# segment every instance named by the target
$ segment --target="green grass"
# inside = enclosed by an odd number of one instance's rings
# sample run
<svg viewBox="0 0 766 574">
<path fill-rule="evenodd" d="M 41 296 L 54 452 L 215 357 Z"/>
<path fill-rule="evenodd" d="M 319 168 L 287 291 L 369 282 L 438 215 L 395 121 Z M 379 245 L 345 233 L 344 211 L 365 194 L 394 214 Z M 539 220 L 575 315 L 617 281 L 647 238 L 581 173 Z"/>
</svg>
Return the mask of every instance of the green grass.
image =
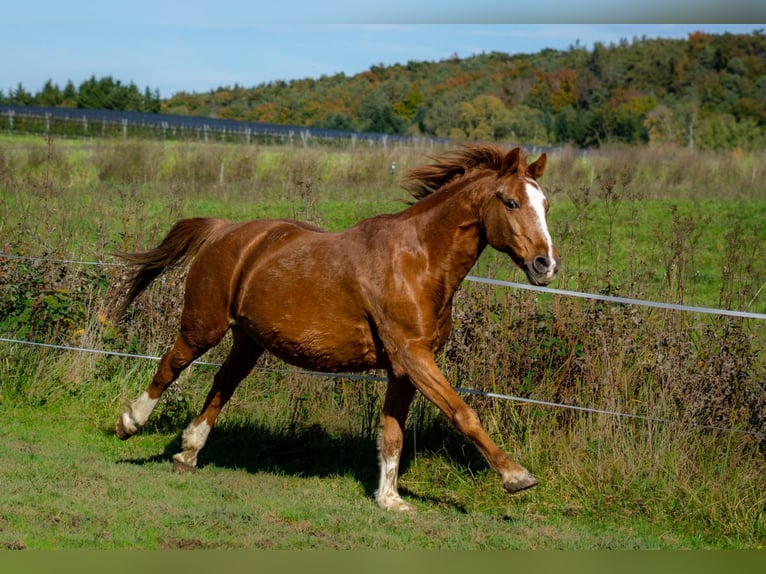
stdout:
<svg viewBox="0 0 766 574">
<path fill-rule="evenodd" d="M 417 507 L 417 514 L 404 516 L 379 511 L 371 497 L 377 482 L 374 428 L 366 428 L 359 414 L 343 407 L 344 393 L 360 393 L 360 384 L 350 383 L 341 391 L 338 381 L 254 372 L 239 388 L 201 454 L 199 470 L 193 475 L 175 475 L 169 457 L 179 450 L 179 434 L 189 414 L 196 412 L 209 386 L 212 369 L 198 366 L 182 378 L 180 391 L 165 397 L 145 429 L 128 441 L 118 441 L 112 429 L 123 402 L 134 397 L 151 377 L 154 362 L 85 355 L 92 363 L 86 367 L 78 354 L 11 347 L 6 356 L 15 369 L 0 369 L 5 385 L 27 383 L 12 396 L 1 397 L 0 478 L 5 493 L 0 505 L 0 546 L 46 549 L 108 548 L 236 548 L 303 549 L 307 548 L 462 549 L 640 549 L 763 548 L 763 460 L 733 436 L 700 433 L 692 428 L 621 421 L 602 416 L 576 415 L 563 424 L 533 408 L 501 402 L 485 413 L 487 428 L 502 447 L 537 474 L 541 485 L 520 495 L 508 496 L 472 447 L 418 398 L 408 426 L 400 485 L 403 496 Z M 366 392 L 379 398 L 382 386 L 373 383 Z"/>
<path fill-rule="evenodd" d="M 733 273 L 740 286 L 746 286 L 752 299 L 729 301 L 735 308 L 766 313 L 766 295 L 757 292 L 766 282 L 766 265 L 761 257 L 766 239 L 766 199 L 751 199 L 744 210 L 741 201 L 728 199 L 679 200 L 671 199 L 655 199 L 618 205 L 613 216 L 603 204 L 593 204 L 587 213 L 578 212 L 576 206 L 565 200 L 555 204 L 550 213 L 551 231 L 558 240 L 558 248 L 565 258 L 564 274 L 557 284 L 580 290 L 606 290 L 615 294 L 712 307 L 726 306 L 726 271 Z"/>
<path fill-rule="evenodd" d="M 515 497 L 500 495 L 497 481 L 483 472 L 473 476 L 454 471 L 454 461 L 440 454 L 421 454 L 403 475 L 402 490 L 419 509 L 413 516 L 379 512 L 371 498 L 375 461 L 373 440 L 364 444 L 366 454 L 345 465 L 318 468 L 315 459 L 326 464 L 339 444 L 315 437 L 305 441 L 306 460 L 293 461 L 296 439 L 289 434 L 271 435 L 265 428 L 224 425 L 212 436 L 203 466 L 193 475 L 174 475 L 168 454 L 178 443 L 177 433 L 146 431 L 122 443 L 112 434 L 113 413 L 94 408 L 90 401 L 64 401 L 38 407 L 0 406 L 4 428 L 0 441 L 0 477 L 5 495 L 0 503 L 0 546 L 44 549 L 102 548 L 187 549 L 238 548 L 285 549 L 327 548 L 360 549 L 645 549 L 737 547 L 744 541 L 718 539 L 712 531 L 698 533 L 679 522 L 674 529 L 662 520 L 608 508 L 624 506 L 614 494 L 605 492 L 602 500 L 590 509 L 581 501 L 555 502 L 548 489 L 558 489 L 553 476 L 536 491 Z M 271 455 L 259 459 L 252 443 L 273 442 Z M 240 453 L 235 442 L 243 443 Z"/>
</svg>

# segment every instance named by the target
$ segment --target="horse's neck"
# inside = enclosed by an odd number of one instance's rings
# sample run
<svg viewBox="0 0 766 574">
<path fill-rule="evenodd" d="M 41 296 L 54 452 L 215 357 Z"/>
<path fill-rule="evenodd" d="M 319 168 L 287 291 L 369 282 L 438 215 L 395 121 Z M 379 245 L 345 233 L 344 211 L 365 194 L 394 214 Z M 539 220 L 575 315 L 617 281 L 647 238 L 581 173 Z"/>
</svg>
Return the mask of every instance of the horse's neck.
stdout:
<svg viewBox="0 0 766 574">
<path fill-rule="evenodd" d="M 480 226 L 478 205 L 466 200 L 467 190 L 455 190 L 446 193 L 441 197 L 428 198 L 423 200 L 422 208 L 415 216 L 418 232 L 429 255 L 430 264 L 436 273 L 442 274 L 447 288 L 454 292 L 479 258 L 486 244 Z"/>
</svg>

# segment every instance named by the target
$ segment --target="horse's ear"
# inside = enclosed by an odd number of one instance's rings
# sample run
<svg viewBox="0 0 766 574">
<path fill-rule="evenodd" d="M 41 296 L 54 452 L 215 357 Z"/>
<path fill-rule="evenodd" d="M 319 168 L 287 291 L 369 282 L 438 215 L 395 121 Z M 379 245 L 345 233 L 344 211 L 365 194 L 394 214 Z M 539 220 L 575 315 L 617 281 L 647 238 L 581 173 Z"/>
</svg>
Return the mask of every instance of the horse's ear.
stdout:
<svg viewBox="0 0 766 574">
<path fill-rule="evenodd" d="M 517 147 L 508 152 L 504 158 L 500 170 L 500 175 L 506 175 L 514 173 L 518 170 L 520 158 L 520 148 Z"/>
<path fill-rule="evenodd" d="M 546 164 L 547 160 L 547 156 L 544 152 L 536 161 L 529 165 L 526 171 L 526 175 L 530 177 L 535 180 L 539 179 L 543 174 Z"/>
</svg>

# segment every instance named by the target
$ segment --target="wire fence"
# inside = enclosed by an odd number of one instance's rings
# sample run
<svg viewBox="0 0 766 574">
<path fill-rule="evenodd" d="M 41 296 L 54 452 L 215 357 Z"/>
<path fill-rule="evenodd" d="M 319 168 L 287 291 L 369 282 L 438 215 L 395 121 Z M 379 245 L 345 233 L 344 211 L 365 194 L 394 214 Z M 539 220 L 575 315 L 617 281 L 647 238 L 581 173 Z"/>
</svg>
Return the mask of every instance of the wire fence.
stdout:
<svg viewBox="0 0 766 574">
<path fill-rule="evenodd" d="M 432 145 L 448 142 L 445 138 L 425 137 L 277 124 L 261 122 L 173 114 L 97 109 L 50 107 L 0 104 L 0 129 L 12 133 L 36 133 L 69 137 L 155 137 L 159 139 L 238 141 L 249 143 L 256 141 L 274 141 L 282 143 L 298 143 L 305 146 L 314 141 L 324 142 L 363 143 L 382 145 Z"/>
<path fill-rule="evenodd" d="M 527 290 L 561 296 L 572 297 L 623 305 L 634 305 L 676 311 L 708 314 L 746 319 L 766 320 L 766 314 L 744 311 L 685 305 L 583 292 L 551 288 L 473 276 L 467 276 L 467 281 L 499 287 Z M 677 425 L 689 425 L 671 419 L 554 402 L 460 387 L 453 387 L 456 392 L 488 398 L 511 401 L 519 403 L 643 421 Z M 44 343 L 12 338 L 0 337 L 0 343 L 74 352 L 87 353 L 143 360 L 160 361 L 160 356 L 146 355 L 109 350 Z M 40 257 L 8 254 L 0 252 L 0 259 L 33 261 L 63 265 L 110 266 L 127 266 L 123 263 L 116 262 Z M 387 377 L 349 373 L 334 373 L 304 370 L 295 370 L 309 376 L 342 378 L 357 381 L 381 383 L 387 381 Z M 766 438 L 766 433 L 762 433 L 714 425 L 694 424 L 693 426 L 700 429 L 748 435 L 761 439 Z M 275 369 L 257 366 L 254 370 L 273 373 L 287 373 L 287 369 Z M 221 363 L 196 360 L 193 365 L 209 367 L 220 367 Z"/>
<path fill-rule="evenodd" d="M 502 287 L 526 290 L 549 294 L 593 300 L 616 304 L 642 306 L 654 308 L 678 311 L 700 313 L 749 319 L 766 320 L 766 313 L 762 313 L 679 304 L 632 298 L 560 289 L 474 276 L 469 275 L 465 277 L 467 281 Z M 91 266 L 126 266 L 126 263 L 58 258 L 41 258 L 32 256 L 7 254 L 0 252 L 0 259 L 25 260 L 67 265 L 72 264 Z"/>
</svg>

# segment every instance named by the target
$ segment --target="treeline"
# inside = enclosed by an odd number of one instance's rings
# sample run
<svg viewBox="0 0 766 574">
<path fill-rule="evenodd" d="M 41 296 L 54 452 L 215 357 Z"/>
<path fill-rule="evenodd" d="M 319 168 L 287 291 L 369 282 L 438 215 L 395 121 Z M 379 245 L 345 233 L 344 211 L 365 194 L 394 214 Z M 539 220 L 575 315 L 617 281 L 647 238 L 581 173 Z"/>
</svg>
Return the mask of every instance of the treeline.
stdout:
<svg viewBox="0 0 766 574">
<path fill-rule="evenodd" d="M 437 62 L 411 62 L 390 66 L 377 65 L 355 76 L 340 74 L 312 79 L 267 82 L 253 87 L 220 87 L 204 94 L 181 92 L 161 101 L 157 92 L 146 89 L 142 94 L 134 84 L 124 85 L 110 78 L 88 80 L 76 88 L 70 83 L 62 90 L 48 82 L 38 94 L 29 94 L 20 86 L 5 97 L 0 91 L 0 102 L 157 112 L 355 131 L 472 140 L 510 141 L 533 145 L 567 145 L 592 148 L 606 143 L 645 144 L 671 144 L 702 149 L 732 149 L 757 150 L 766 148 L 766 36 L 761 29 L 748 34 L 708 34 L 696 31 L 684 39 L 624 39 L 616 44 L 596 43 L 591 50 L 574 44 L 567 50 L 544 50 L 535 54 L 484 53 L 464 58 L 456 56 Z"/>
<path fill-rule="evenodd" d="M 531 55 L 512 55 L 496 52 L 434 62 L 413 62 L 391 66 L 373 66 L 367 71 L 349 78 L 343 74 L 312 79 L 268 82 L 249 89 L 241 86 L 222 87 L 205 94 L 178 93 L 163 103 L 163 109 L 172 113 L 192 114 L 297 125 L 466 139 L 512 140 L 532 144 L 570 144 L 587 148 L 608 142 L 641 143 L 668 143 L 708 149 L 734 148 L 759 149 L 766 147 L 766 38 L 762 30 L 745 35 L 692 33 L 686 40 L 636 38 L 609 45 L 597 43 L 591 50 L 576 45 L 567 50 L 547 50 Z"/>
<path fill-rule="evenodd" d="M 142 91 L 132 82 L 125 84 L 109 76 L 98 79 L 94 75 L 77 86 L 70 79 L 63 89 L 49 79 L 39 92 L 32 94 L 21 83 L 14 89 L 9 90 L 7 95 L 0 91 L 0 104 L 28 105 L 54 107 L 65 107 L 87 109 L 99 109 L 157 113 L 162 110 L 162 102 L 158 90 L 151 90 L 148 86 Z"/>
</svg>

